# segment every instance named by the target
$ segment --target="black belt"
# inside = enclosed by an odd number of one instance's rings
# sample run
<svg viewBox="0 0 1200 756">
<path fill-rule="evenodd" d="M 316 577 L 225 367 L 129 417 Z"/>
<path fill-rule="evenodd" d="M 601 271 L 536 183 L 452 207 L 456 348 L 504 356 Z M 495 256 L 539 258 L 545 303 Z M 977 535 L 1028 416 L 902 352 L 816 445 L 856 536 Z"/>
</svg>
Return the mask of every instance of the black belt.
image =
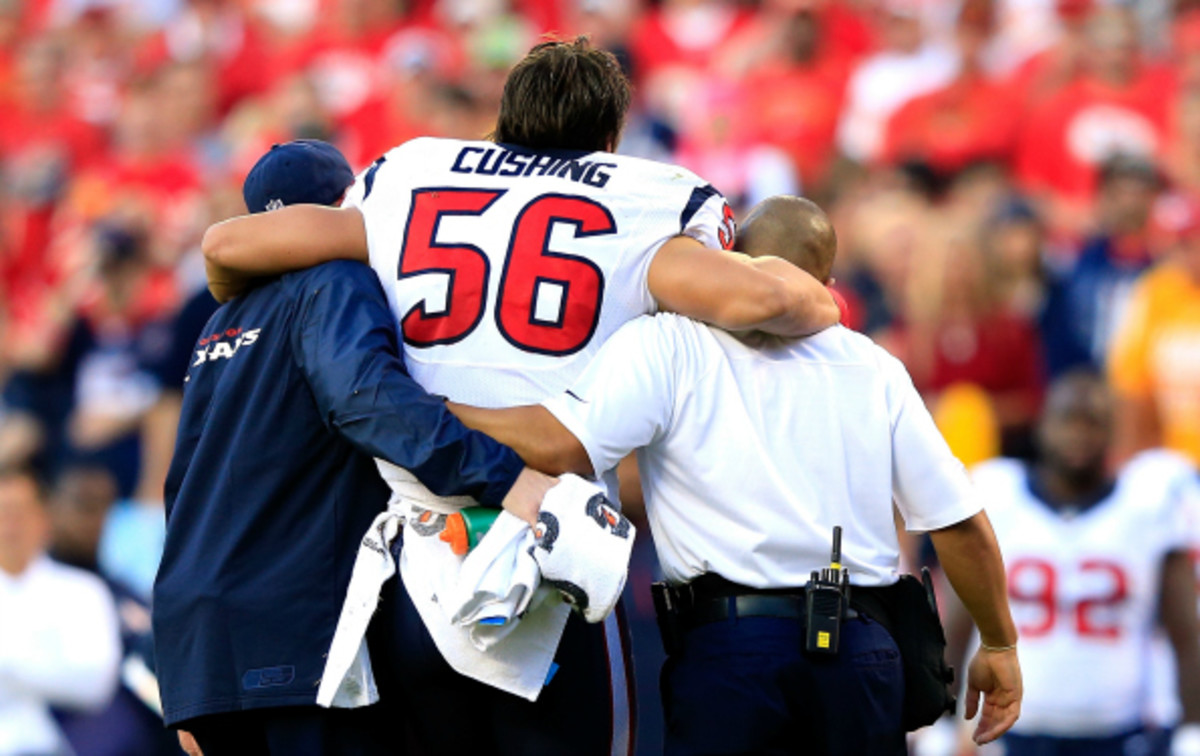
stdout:
<svg viewBox="0 0 1200 756">
<path fill-rule="evenodd" d="M 671 603 L 680 623 L 686 628 L 743 617 L 772 617 L 804 621 L 806 610 L 805 588 L 758 589 L 734 583 L 709 572 L 685 584 L 670 587 Z M 868 597 L 872 589 L 852 588 L 847 618 L 852 618 L 861 613 L 878 621 L 882 613 Z M 864 601 L 857 600 L 861 592 Z"/>
<path fill-rule="evenodd" d="M 804 596 L 784 596 L 752 594 L 717 598 L 700 599 L 689 609 L 680 612 L 679 618 L 685 626 L 692 627 L 742 617 L 771 617 L 798 620 L 802 620 L 805 615 Z"/>
</svg>

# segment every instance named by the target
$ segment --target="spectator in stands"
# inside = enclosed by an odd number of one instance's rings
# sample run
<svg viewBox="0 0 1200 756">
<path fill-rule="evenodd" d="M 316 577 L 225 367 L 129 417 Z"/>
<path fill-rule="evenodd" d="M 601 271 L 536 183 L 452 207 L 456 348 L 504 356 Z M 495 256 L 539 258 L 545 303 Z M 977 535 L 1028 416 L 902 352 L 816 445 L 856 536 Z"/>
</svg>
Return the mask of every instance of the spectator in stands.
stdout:
<svg viewBox="0 0 1200 756">
<path fill-rule="evenodd" d="M 50 554 L 57 561 L 95 574 L 105 582 L 117 607 L 124 660 L 122 682 L 112 700 L 101 710 L 89 713 L 56 708 L 55 716 L 75 756 L 165 756 L 178 753 L 176 741 L 163 726 L 152 672 L 153 658 L 149 606 L 127 586 L 103 574 L 99 560 L 99 546 L 106 519 L 116 499 L 116 485 L 111 473 L 101 467 L 73 466 L 63 471 L 54 484 L 48 507 L 51 525 Z"/>
<path fill-rule="evenodd" d="M 631 49 L 636 80 L 649 88 L 651 79 L 661 75 L 671 75 L 672 69 L 702 72 L 708 68 L 715 53 L 748 24 L 751 18 L 749 13 L 735 4 L 718 0 L 668 0 L 659 7 L 648 9 L 634 26 L 631 35 Z"/>
<path fill-rule="evenodd" d="M 764 4 L 764 10 L 756 24 L 734 41 L 735 48 L 722 65 L 735 74 L 742 70 L 747 71 L 740 87 L 744 94 L 743 112 L 753 115 L 754 136 L 786 151 L 796 165 L 803 185 L 809 187 L 820 186 L 828 169 L 851 66 L 856 62 L 859 51 L 837 35 L 838 30 L 858 21 L 844 5 L 788 0 L 772 0 Z"/>
<path fill-rule="evenodd" d="M 990 0 L 966 0 L 960 10 L 956 30 L 960 64 L 958 76 L 948 84 L 911 100 L 896 111 L 886 123 L 881 156 L 889 163 L 920 161 L 941 175 L 951 174 L 973 163 L 987 161 L 1006 162 L 1010 159 L 1017 135 L 1019 110 L 1008 89 L 984 71 L 984 52 L 995 26 L 994 9 Z"/>
<path fill-rule="evenodd" d="M 1097 231 L 1084 245 L 1076 262 L 1053 281 L 1041 322 L 1046 364 L 1051 377 L 1057 376 L 1074 367 L 1083 366 L 1099 369 L 1103 362 L 1114 327 L 1126 303 L 1133 280 L 1153 262 L 1148 231 L 1151 209 L 1160 187 L 1160 179 L 1154 165 L 1142 159 L 1128 156 L 1117 156 L 1106 162 L 1101 170 L 1100 187 L 1096 211 Z"/>
<path fill-rule="evenodd" d="M 849 301 L 854 327 L 873 337 L 885 331 L 895 320 L 903 304 L 905 287 L 919 244 L 919 238 L 928 226 L 930 211 L 928 204 L 916 193 L 897 190 L 871 191 L 858 186 L 830 207 L 844 254 L 840 254 L 834 276 Z"/>
<path fill-rule="evenodd" d="M 151 68 L 160 63 L 199 61 L 214 75 L 218 112 L 225 113 L 241 100 L 261 93 L 265 89 L 268 78 L 274 71 L 270 65 L 272 61 L 261 31 L 244 10 L 245 4 L 228 0 L 194 0 L 183 3 L 162 30 L 145 43 L 138 53 L 144 65 Z"/>
<path fill-rule="evenodd" d="M 911 99 L 944 86 L 953 79 L 959 68 L 959 61 L 953 49 L 927 38 L 919 12 L 920 4 L 914 0 L 886 0 L 882 3 L 886 18 L 883 30 L 884 49 L 860 63 L 851 76 L 848 86 L 846 106 L 842 114 L 838 132 L 838 145 L 843 154 L 852 160 L 863 163 L 872 163 L 880 157 L 884 148 L 884 131 L 888 118 Z"/>
<path fill-rule="evenodd" d="M 1165 260 L 1138 280 L 1109 355 L 1109 372 L 1117 398 L 1117 456 L 1123 459 L 1143 449 L 1162 445 L 1188 455 L 1195 464 L 1200 464 L 1200 202 L 1182 199 L 1178 212 L 1179 240 Z"/>
<path fill-rule="evenodd" d="M 437 30 L 407 29 L 394 34 L 383 47 L 377 72 L 378 86 L 359 107 L 341 119 L 343 151 L 354 168 L 364 168 L 395 145 L 416 137 L 437 132 L 430 127 L 438 101 L 437 93 L 454 74 L 460 73 L 463 65 L 462 52 L 450 36 Z M 492 114 L 488 113 L 489 123 L 473 130 L 472 140 L 489 131 Z"/>
<path fill-rule="evenodd" d="M 1175 69 L 1177 85 L 1171 104 L 1168 143 L 1164 152 L 1163 167 L 1170 179 L 1179 189 L 1194 193 L 1200 192 L 1200 8 L 1178 15 L 1173 31 Z"/>
<path fill-rule="evenodd" d="M 49 531 L 48 517 L 39 484 L 29 472 L 0 472 L 0 754 L 19 756 L 47 756 L 62 753 L 61 735 L 49 711 L 50 706 L 77 709 L 97 709 L 108 704 L 116 688 L 121 642 L 112 598 L 102 581 L 84 571 L 53 562 L 46 555 Z"/>
<path fill-rule="evenodd" d="M 1013 94 L 1021 102 L 1023 112 L 1038 105 L 1078 79 L 1083 74 L 1085 53 L 1087 49 L 1087 20 L 1092 10 L 1093 0 L 1054 0 L 1053 11 L 1057 18 L 1058 24 L 1042 24 L 1043 28 L 1057 26 L 1058 33 L 1052 44 L 1022 61 L 1007 79 Z M 1020 8 L 1014 15 L 1021 15 L 1026 25 L 1037 13 L 1029 13 L 1026 8 Z"/>
<path fill-rule="evenodd" d="M 1039 317 L 1045 305 L 1047 284 L 1047 274 L 1044 247 L 1045 232 L 1042 222 L 1030 205 L 1021 199 L 1016 197 L 1003 200 L 984 224 L 982 238 L 985 253 L 989 260 L 989 267 L 996 277 L 994 285 L 999 300 L 1011 311 L 1033 321 Z"/>
<path fill-rule="evenodd" d="M 673 162 L 704 176 L 721 188 L 735 211 L 746 209 L 773 195 L 796 195 L 800 193 L 795 167 L 787 154 L 778 148 L 756 141 L 752 124 L 758 115 L 743 108 L 734 87 L 712 79 L 684 105 L 678 145 Z"/>
<path fill-rule="evenodd" d="M 1088 21 L 1084 75 L 1026 113 L 1017 154 L 1016 173 L 1025 190 L 1039 194 L 1045 201 L 1047 216 L 1053 229 L 1073 234 L 1086 227 L 1087 213 L 1105 162 L 1115 154 L 1128 154 L 1152 161 L 1164 147 L 1171 80 L 1169 71 L 1144 59 L 1138 45 L 1138 32 L 1133 13 L 1128 7 L 1113 6 L 1094 11 Z"/>
<path fill-rule="evenodd" d="M 100 266 L 98 287 L 85 302 L 78 328 L 85 332 L 88 344 L 79 359 L 74 390 L 74 408 L 67 422 L 70 447 L 74 454 L 106 465 L 118 479 L 120 496 L 131 496 L 137 481 L 140 449 L 137 433 L 142 417 L 157 399 L 157 387 L 153 379 L 138 367 L 139 338 L 146 325 L 155 319 L 174 295 L 173 288 L 164 292 L 159 287 L 172 286 L 152 269 L 147 258 L 146 238 L 138 230 L 116 225 L 97 227 L 95 238 Z"/>
<path fill-rule="evenodd" d="M 918 389 L 935 408 L 938 397 L 945 391 L 962 383 L 982 389 L 989 396 L 1000 428 L 1002 448 L 1009 454 L 1025 453 L 1030 446 L 1030 436 L 1041 398 L 1042 376 L 1037 333 L 1032 320 L 1008 309 L 1000 299 L 997 279 L 979 245 L 979 234 L 971 226 L 941 228 L 928 236 L 921 263 L 912 272 L 902 320 L 890 341 L 907 365 Z"/>
</svg>

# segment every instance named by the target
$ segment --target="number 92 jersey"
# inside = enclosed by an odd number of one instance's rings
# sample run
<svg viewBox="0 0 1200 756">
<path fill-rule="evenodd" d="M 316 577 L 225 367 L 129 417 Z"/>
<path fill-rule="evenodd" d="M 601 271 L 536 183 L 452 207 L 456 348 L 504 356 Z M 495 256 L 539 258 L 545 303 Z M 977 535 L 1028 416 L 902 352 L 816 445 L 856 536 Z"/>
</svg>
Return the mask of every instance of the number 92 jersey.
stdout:
<svg viewBox="0 0 1200 756">
<path fill-rule="evenodd" d="M 1196 473 L 1183 458 L 1165 451 L 1149 451 L 1136 456 L 1121 470 L 1113 490 L 1102 500 L 1075 513 L 1057 512 L 1033 493 L 1027 466 L 1012 460 L 996 460 L 977 466 L 971 473 L 997 535 L 1006 565 L 1011 609 L 1019 631 L 1025 698 L 1014 732 L 1065 737 L 1100 737 L 1139 726 L 1149 690 L 1147 663 L 1151 633 L 1156 622 L 1163 558 L 1171 551 L 1186 549 L 1188 509 L 1196 504 Z"/>
<path fill-rule="evenodd" d="M 536 402 L 567 387 L 605 340 L 626 321 L 656 309 L 646 283 L 649 264 L 662 243 L 682 232 L 712 247 L 731 248 L 734 231 L 732 214 L 721 194 L 686 169 L 604 152 L 536 151 L 510 145 L 421 137 L 394 148 L 360 176 L 345 202 L 364 213 L 371 261 L 402 329 L 408 369 L 425 388 L 465 403 L 494 408 Z"/>
</svg>

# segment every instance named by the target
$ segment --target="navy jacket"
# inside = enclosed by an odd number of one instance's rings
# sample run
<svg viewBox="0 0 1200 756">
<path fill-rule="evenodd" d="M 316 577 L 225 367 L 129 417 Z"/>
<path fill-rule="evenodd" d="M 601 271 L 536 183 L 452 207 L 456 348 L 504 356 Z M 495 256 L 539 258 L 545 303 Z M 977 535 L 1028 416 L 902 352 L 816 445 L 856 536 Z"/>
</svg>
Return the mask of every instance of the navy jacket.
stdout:
<svg viewBox="0 0 1200 756">
<path fill-rule="evenodd" d="M 371 457 L 378 456 L 410 470 L 436 494 L 473 496 L 483 504 L 497 507 L 524 465 L 512 450 L 462 426 L 437 399 L 426 394 L 407 374 L 401 361 L 394 322 L 375 274 L 359 263 L 337 262 L 281 277 L 218 309 L 198 341 L 187 373 L 177 444 L 166 486 L 167 537 L 154 591 L 153 628 L 165 718 L 168 725 L 206 714 L 262 707 L 312 704 L 361 537 L 389 498 Z"/>
<path fill-rule="evenodd" d="M 1112 240 L 1106 237 L 1095 237 L 1085 244 L 1078 259 L 1069 272 L 1051 283 L 1040 322 L 1045 362 L 1050 377 L 1054 378 L 1076 367 L 1102 369 L 1111 338 L 1135 281 L 1150 265 L 1150 259 L 1121 260 L 1112 252 Z"/>
</svg>

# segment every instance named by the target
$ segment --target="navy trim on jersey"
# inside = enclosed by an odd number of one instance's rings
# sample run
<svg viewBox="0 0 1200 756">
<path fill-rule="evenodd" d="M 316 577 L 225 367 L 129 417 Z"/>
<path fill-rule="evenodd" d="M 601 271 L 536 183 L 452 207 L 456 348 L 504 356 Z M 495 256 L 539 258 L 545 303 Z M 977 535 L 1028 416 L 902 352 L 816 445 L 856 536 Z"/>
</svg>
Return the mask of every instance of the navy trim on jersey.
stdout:
<svg viewBox="0 0 1200 756">
<path fill-rule="evenodd" d="M 586 156 L 596 154 L 604 155 L 609 153 L 603 151 L 562 148 L 535 148 L 511 143 L 497 142 L 497 146 L 519 154 L 534 155 L 543 155 L 568 159 L 576 159 Z"/>
<path fill-rule="evenodd" d="M 379 169 L 386 160 L 386 155 L 377 159 L 371 166 L 366 173 L 363 180 L 364 184 L 363 202 L 369 197 L 372 191 L 376 175 Z"/>
<path fill-rule="evenodd" d="M 1080 500 L 1069 502 L 1056 502 L 1045 490 L 1041 485 L 1036 474 L 1036 467 L 1028 464 L 1024 466 L 1027 490 L 1037 501 L 1056 514 L 1060 515 L 1065 511 L 1071 511 L 1076 515 L 1082 514 L 1089 511 L 1110 498 L 1117 488 L 1117 480 L 1110 480 L 1091 495 Z"/>
<path fill-rule="evenodd" d="M 695 215 L 707 200 L 715 196 L 721 196 L 720 192 L 710 184 L 694 188 L 691 195 L 680 216 L 680 231 L 683 232 L 687 227 Z"/>
</svg>

